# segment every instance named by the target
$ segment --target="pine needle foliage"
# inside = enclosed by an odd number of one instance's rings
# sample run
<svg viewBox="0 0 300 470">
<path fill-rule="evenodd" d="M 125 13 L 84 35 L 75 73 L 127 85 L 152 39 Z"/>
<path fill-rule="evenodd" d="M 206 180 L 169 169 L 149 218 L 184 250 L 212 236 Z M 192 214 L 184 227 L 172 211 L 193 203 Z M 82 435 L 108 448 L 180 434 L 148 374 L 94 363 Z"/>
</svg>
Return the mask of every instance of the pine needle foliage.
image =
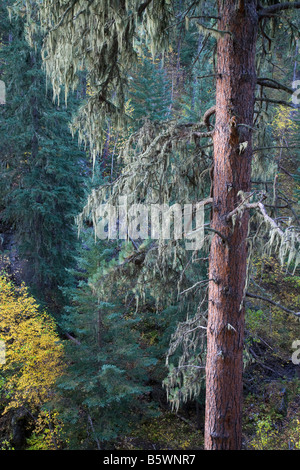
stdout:
<svg viewBox="0 0 300 470">
<path fill-rule="evenodd" d="M 6 10 L 2 4 L 1 22 L 3 39 L 0 56 L 4 64 L 1 78 L 6 82 L 7 104 L 0 109 L 1 156 L 2 170 L 0 180 L 1 187 L 2 221 L 12 228 L 21 258 L 26 263 L 27 279 L 31 286 L 35 286 L 35 294 L 44 296 L 42 300 L 53 294 L 59 300 L 58 286 L 70 281 L 65 269 L 74 263 L 73 252 L 77 242 L 73 216 L 78 212 L 83 194 L 83 174 L 87 160 L 85 155 L 73 140 L 68 128 L 71 113 L 64 106 L 58 107 L 53 103 L 51 90 L 47 90 L 45 75 L 41 68 L 40 48 L 42 39 L 40 35 L 36 40 L 36 51 L 30 48 L 24 36 L 24 18 L 18 17 L 9 22 Z M 70 107 L 74 109 L 75 103 L 73 97 L 70 101 Z"/>
<path fill-rule="evenodd" d="M 70 448 L 97 449 L 109 448 L 127 430 L 133 429 L 139 419 L 154 411 L 150 409 L 147 398 L 150 388 L 146 385 L 149 378 L 149 370 L 156 364 L 156 359 L 143 345 L 139 326 L 141 319 L 139 315 L 135 315 L 134 306 L 127 308 L 123 301 L 124 285 L 121 278 L 110 279 L 110 295 L 102 297 L 99 289 L 95 290 L 95 280 L 111 264 L 117 248 L 114 244 L 103 245 L 104 241 L 95 243 L 92 231 L 88 230 L 84 237 L 84 244 L 78 259 L 78 270 L 74 272 L 79 282 L 78 287 L 67 291 L 67 295 L 72 301 L 65 308 L 65 313 L 60 322 L 61 328 L 72 338 L 66 346 L 67 371 L 58 383 L 58 392 L 55 405 L 60 410 Z"/>
</svg>

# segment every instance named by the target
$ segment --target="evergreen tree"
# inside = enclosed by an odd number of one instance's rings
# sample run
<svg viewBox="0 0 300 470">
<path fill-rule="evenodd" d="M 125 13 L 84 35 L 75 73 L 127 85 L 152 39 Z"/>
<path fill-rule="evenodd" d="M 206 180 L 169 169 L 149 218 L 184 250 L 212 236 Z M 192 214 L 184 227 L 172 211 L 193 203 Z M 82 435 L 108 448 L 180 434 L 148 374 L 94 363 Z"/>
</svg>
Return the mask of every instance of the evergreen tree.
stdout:
<svg viewBox="0 0 300 470">
<path fill-rule="evenodd" d="M 134 313 L 134 304 L 128 309 L 122 299 L 124 284 L 117 278 L 110 282 L 104 299 L 96 288 L 97 283 L 103 282 L 103 273 L 110 269 L 111 264 L 115 264 L 114 256 L 118 249 L 115 243 L 95 242 L 91 229 L 87 229 L 83 238 L 83 245 L 78 257 L 78 267 L 74 274 L 78 281 L 78 288 L 67 289 L 67 295 L 71 302 L 66 308 L 60 323 L 69 340 L 66 346 L 67 371 L 58 382 L 57 394 L 55 405 L 60 411 L 69 448 L 78 449 L 96 449 L 111 448 L 126 431 L 132 430 L 141 417 L 153 412 L 149 407 L 147 396 L 150 390 L 147 384 L 149 377 L 149 369 L 155 365 L 156 359 L 143 344 L 139 324 L 142 318 Z"/>
<path fill-rule="evenodd" d="M 74 217 L 80 208 L 80 204 L 83 193 L 83 172 L 86 159 L 85 154 L 78 149 L 77 142 L 73 140 L 68 125 L 70 114 L 74 108 L 74 99 L 70 100 L 68 109 L 64 106 L 58 106 L 53 103 L 51 90 L 46 90 L 45 75 L 41 68 L 41 35 L 37 36 L 35 49 L 30 48 L 25 38 L 24 19 L 20 17 L 9 21 L 6 7 L 10 2 L 1 2 L 1 21 L 2 43 L 0 54 L 2 64 L 2 79 L 6 85 L 7 102 L 1 109 L 1 119 L 0 123 L 2 168 L 1 177 L 1 203 L 2 207 L 1 220 L 12 228 L 18 247 L 19 255 L 26 264 L 26 278 L 40 300 L 50 300 L 52 295 L 54 303 L 58 301 L 60 294 L 57 287 L 71 281 L 66 269 L 74 263 L 74 253 L 77 241 L 74 226 Z"/>
<path fill-rule="evenodd" d="M 130 84 L 131 92 L 129 93 L 131 106 L 133 107 L 133 113 L 132 118 L 136 120 L 135 126 L 141 125 L 141 120 L 146 118 L 152 120 L 163 121 L 168 117 L 171 100 L 171 85 L 168 79 L 167 74 L 163 67 L 162 61 L 158 59 L 153 60 L 146 52 L 140 57 L 136 72 L 132 74 Z"/>
</svg>

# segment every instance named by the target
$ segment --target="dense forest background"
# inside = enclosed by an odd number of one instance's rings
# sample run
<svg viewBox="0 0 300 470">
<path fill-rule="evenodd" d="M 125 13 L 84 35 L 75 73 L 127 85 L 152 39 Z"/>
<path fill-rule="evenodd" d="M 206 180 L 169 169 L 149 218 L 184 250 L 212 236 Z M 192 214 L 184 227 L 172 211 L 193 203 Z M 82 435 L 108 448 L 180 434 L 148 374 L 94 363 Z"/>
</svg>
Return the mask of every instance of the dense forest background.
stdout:
<svg viewBox="0 0 300 470">
<path fill-rule="evenodd" d="M 69 128 L 72 118 L 93 92 L 85 69 L 80 70 L 77 86 L 68 96 L 68 102 L 53 100 L 53 92 L 42 65 L 43 32 L 36 30 L 34 47 L 28 42 L 26 7 L 10 18 L 8 10 L 15 2 L 4 0 L 0 8 L 0 78 L 6 85 L 6 100 L 0 106 L 0 337 L 6 343 L 6 363 L 0 366 L 0 446 L 1 450 L 114 449 L 203 449 L 205 382 L 205 336 L 197 333 L 204 331 L 207 298 L 209 230 L 202 249 L 194 253 L 177 246 L 141 240 L 100 240 L 96 238 L 91 216 L 82 221 L 79 233 L 76 218 L 85 209 L 89 196 L 100 187 L 105 187 L 116 181 L 131 158 L 133 175 L 138 168 L 132 156 L 126 156 L 127 142 L 131 135 L 149 139 L 168 122 L 187 124 L 195 121 L 215 104 L 214 19 L 210 20 L 211 30 L 178 21 L 176 38 L 166 53 L 153 55 L 146 42 L 141 41 L 137 65 L 132 68 L 126 96 L 127 125 L 120 130 L 109 118 L 102 124 L 101 149 L 93 162 L 91 149 L 80 144 Z M 246 335 L 244 349 L 244 388 L 243 449 L 300 449 L 300 366 L 292 357 L 294 340 L 300 340 L 299 320 L 300 280 L 296 257 L 289 265 L 282 265 L 276 249 L 252 252 L 250 289 L 246 299 Z M 286 227 L 299 227 L 300 179 L 299 107 L 293 103 L 289 92 L 283 99 L 276 84 L 283 83 L 289 90 L 293 82 L 300 80 L 299 57 L 299 39 L 291 34 L 291 22 L 299 35 L 300 18 L 289 12 L 284 19 L 278 18 L 276 40 L 272 42 L 266 32 L 262 35 L 257 56 L 259 72 L 274 88 L 258 87 L 256 127 L 260 130 L 254 137 L 252 191 L 263 193 L 270 215 Z M 176 143 L 165 178 L 173 201 L 206 199 L 211 195 L 212 145 L 203 146 L 192 140 Z M 248 231 L 263 243 L 266 235 L 254 216 Z M 180 17 L 184 8 L 178 0 L 176 14 Z M 208 224 L 211 212 L 207 209 L 205 219 Z"/>
</svg>

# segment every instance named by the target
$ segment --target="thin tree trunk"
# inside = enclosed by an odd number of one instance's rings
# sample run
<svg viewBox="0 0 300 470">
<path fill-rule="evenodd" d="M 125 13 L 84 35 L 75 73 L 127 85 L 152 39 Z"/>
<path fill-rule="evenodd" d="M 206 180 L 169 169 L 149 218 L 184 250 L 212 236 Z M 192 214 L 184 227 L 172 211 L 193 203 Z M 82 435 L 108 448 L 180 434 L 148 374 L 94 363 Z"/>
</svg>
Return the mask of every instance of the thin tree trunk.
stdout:
<svg viewBox="0 0 300 470">
<path fill-rule="evenodd" d="M 214 137 L 214 170 L 213 213 L 212 227 L 223 235 L 222 239 L 217 233 L 212 240 L 209 279 L 213 279 L 209 288 L 209 306 L 207 336 L 206 392 L 205 445 L 206 450 L 233 450 L 241 448 L 242 385 L 244 324 L 244 310 L 243 303 L 246 274 L 248 215 L 247 211 L 234 223 L 227 216 L 239 203 L 239 191 L 249 192 L 251 183 L 252 129 L 253 123 L 255 86 L 256 82 L 255 60 L 258 20 L 256 9 L 256 0 L 219 0 L 219 30 L 228 32 L 218 39 L 217 58 L 216 118 Z M 247 148 L 241 153 L 238 144 L 248 142 Z"/>
</svg>

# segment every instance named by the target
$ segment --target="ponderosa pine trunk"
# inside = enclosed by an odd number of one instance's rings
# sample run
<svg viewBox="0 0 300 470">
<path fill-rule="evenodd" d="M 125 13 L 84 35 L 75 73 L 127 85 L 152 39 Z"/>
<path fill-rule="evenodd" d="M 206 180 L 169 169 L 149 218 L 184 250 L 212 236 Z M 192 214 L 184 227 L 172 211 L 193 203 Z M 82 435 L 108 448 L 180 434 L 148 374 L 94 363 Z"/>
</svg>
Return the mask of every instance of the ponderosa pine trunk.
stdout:
<svg viewBox="0 0 300 470">
<path fill-rule="evenodd" d="M 214 174 L 212 227 L 224 236 L 215 235 L 211 245 L 209 279 L 214 279 L 210 282 L 207 339 L 206 394 L 205 450 L 237 450 L 241 448 L 242 434 L 241 426 L 244 323 L 244 310 L 243 303 L 246 274 L 247 248 L 246 243 L 249 216 L 246 212 L 234 222 L 227 215 L 241 203 L 239 191 L 249 192 L 251 183 L 252 132 L 256 81 L 255 59 L 258 23 L 257 0 L 218 0 L 219 15 L 218 30 L 227 32 L 218 39 L 217 52 L 216 117 L 214 137 Z M 244 151 L 239 145 L 246 142 Z"/>
</svg>

